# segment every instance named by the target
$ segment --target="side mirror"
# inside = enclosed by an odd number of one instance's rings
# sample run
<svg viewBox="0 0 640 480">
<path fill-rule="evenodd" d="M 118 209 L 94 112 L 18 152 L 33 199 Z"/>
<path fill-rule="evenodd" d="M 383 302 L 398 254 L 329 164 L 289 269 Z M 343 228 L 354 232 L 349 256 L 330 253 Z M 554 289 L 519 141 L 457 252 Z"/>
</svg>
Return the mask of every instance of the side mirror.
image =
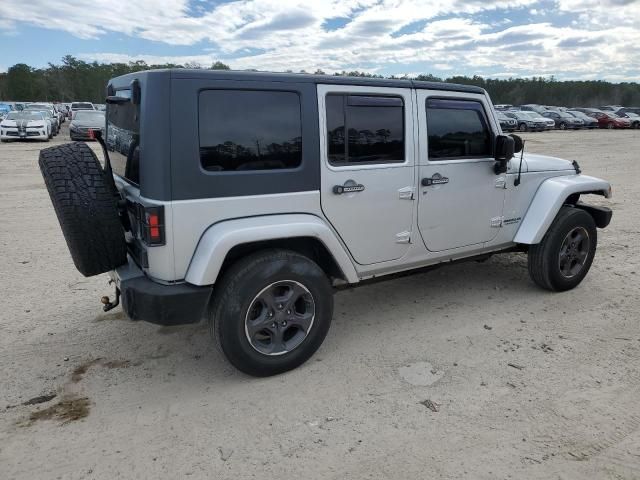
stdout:
<svg viewBox="0 0 640 480">
<path fill-rule="evenodd" d="M 513 137 L 505 135 L 499 135 L 496 137 L 495 148 L 495 155 L 494 157 L 497 163 L 494 166 L 494 170 L 497 175 L 507 171 L 507 164 L 514 155 L 515 145 L 515 141 Z"/>
<path fill-rule="evenodd" d="M 514 139 L 514 153 L 517 153 L 521 151 L 523 147 L 524 143 L 521 137 L 515 134 L 511 134 L 510 136 Z"/>
</svg>

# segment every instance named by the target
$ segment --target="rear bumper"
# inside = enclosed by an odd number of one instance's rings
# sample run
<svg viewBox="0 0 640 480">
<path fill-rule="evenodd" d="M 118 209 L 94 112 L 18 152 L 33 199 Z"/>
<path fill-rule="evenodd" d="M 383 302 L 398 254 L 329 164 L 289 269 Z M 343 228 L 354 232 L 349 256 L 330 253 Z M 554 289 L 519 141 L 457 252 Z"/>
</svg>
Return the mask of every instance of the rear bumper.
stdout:
<svg viewBox="0 0 640 480">
<path fill-rule="evenodd" d="M 128 263 L 108 273 L 114 281 L 121 294 L 122 308 L 129 318 L 133 320 L 141 320 L 160 325 L 175 325 L 195 323 L 199 322 L 205 314 L 212 291 L 211 287 L 202 287 L 184 283 L 167 285 L 158 283 L 149 279 L 130 258 Z"/>
</svg>

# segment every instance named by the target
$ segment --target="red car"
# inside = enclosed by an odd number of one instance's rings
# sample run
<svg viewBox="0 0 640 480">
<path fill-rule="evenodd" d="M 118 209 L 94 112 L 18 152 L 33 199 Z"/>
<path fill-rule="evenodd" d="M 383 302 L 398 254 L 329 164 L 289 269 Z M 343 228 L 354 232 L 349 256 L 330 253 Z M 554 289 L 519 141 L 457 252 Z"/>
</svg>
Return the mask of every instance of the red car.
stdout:
<svg viewBox="0 0 640 480">
<path fill-rule="evenodd" d="M 627 118 L 623 118 L 616 115 L 612 113 L 604 112 L 588 112 L 587 114 L 592 117 L 598 119 L 598 124 L 600 128 L 606 128 L 610 129 L 617 128 L 631 128 L 631 121 Z"/>
</svg>

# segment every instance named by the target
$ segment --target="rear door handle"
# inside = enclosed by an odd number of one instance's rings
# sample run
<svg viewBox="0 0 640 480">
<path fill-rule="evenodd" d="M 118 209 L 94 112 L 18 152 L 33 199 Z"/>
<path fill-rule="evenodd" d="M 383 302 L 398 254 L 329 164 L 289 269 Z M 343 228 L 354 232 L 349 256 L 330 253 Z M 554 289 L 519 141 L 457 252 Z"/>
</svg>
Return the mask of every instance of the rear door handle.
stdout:
<svg viewBox="0 0 640 480">
<path fill-rule="evenodd" d="M 448 177 L 444 177 L 437 173 L 431 177 L 427 177 L 422 179 L 421 181 L 421 185 L 424 186 L 428 186 L 444 184 L 449 183 L 449 179 Z"/>
<path fill-rule="evenodd" d="M 344 185 L 335 185 L 333 188 L 333 193 L 339 195 L 345 193 L 349 193 L 360 192 L 365 190 L 365 186 L 361 184 L 349 184 L 345 183 Z"/>
</svg>

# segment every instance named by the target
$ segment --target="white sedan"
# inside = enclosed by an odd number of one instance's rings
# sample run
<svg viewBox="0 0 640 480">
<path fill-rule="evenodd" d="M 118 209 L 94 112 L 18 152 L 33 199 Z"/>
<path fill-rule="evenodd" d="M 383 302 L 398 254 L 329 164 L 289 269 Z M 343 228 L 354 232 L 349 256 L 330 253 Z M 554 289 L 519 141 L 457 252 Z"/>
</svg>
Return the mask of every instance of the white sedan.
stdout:
<svg viewBox="0 0 640 480">
<path fill-rule="evenodd" d="M 40 112 L 30 111 L 15 111 L 8 114 L 0 123 L 0 141 L 5 142 L 11 140 L 22 140 L 31 139 L 48 141 L 51 136 L 51 125 L 47 120 L 44 114 Z"/>
</svg>

